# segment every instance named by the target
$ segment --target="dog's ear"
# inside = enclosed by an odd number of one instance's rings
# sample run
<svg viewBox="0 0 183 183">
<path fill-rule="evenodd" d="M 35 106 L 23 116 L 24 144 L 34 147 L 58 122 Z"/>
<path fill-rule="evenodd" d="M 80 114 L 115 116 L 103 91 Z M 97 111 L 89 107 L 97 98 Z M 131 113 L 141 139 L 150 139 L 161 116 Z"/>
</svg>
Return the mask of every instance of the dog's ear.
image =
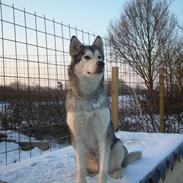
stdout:
<svg viewBox="0 0 183 183">
<path fill-rule="evenodd" d="M 102 54 L 104 53 L 103 44 L 102 38 L 99 36 L 97 36 L 92 45 L 93 46 L 97 47 L 97 49 L 99 49 Z"/>
<path fill-rule="evenodd" d="M 70 50 L 69 51 L 71 56 L 74 56 L 80 51 L 82 44 L 77 38 L 76 36 L 72 36 L 70 43 Z"/>
</svg>

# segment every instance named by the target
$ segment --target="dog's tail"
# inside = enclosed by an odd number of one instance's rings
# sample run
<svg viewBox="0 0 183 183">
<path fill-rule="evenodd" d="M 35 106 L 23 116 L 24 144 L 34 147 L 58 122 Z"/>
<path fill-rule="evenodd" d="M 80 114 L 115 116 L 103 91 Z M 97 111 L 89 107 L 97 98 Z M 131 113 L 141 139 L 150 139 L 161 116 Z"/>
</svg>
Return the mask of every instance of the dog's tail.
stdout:
<svg viewBox="0 0 183 183">
<path fill-rule="evenodd" d="M 141 158 L 142 157 L 142 153 L 140 151 L 134 151 L 136 152 L 132 152 L 128 154 L 127 154 L 122 164 L 122 167 L 125 167 L 129 164 Z"/>
</svg>

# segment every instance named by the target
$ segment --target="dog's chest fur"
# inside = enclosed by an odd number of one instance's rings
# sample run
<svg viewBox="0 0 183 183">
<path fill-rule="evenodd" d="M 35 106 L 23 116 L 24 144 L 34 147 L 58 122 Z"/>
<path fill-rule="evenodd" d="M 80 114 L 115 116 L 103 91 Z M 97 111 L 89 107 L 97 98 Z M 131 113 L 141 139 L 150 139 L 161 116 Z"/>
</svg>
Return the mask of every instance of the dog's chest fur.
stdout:
<svg viewBox="0 0 183 183">
<path fill-rule="evenodd" d="M 85 145 L 87 148 L 92 149 L 94 150 L 98 148 L 98 140 L 102 134 L 106 133 L 110 121 L 110 117 L 107 98 L 105 95 L 99 94 L 101 95 L 96 95 L 88 99 L 79 99 L 70 92 L 67 97 L 67 122 L 74 138 L 77 138 L 77 140 L 81 140 Z"/>
</svg>

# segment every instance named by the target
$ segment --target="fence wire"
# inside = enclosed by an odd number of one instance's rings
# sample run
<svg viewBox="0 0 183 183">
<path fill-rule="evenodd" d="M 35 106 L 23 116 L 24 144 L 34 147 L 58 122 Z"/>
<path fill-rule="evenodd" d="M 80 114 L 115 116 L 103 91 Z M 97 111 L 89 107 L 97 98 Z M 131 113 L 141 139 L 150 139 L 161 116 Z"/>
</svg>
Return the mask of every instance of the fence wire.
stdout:
<svg viewBox="0 0 183 183">
<path fill-rule="evenodd" d="M 32 13 L 28 12 L 24 9 L 17 8 L 13 5 L 9 5 L 4 3 L 0 0 L 0 146 L 2 147 L 0 151 L 0 164 L 7 164 L 19 161 L 26 158 L 25 152 L 28 152 L 28 157 L 33 157 L 38 151 L 35 152 L 35 148 L 39 149 L 39 154 L 64 147 L 70 143 L 70 139 L 68 129 L 66 125 L 65 99 L 68 83 L 67 68 L 70 63 L 69 48 L 70 39 L 73 35 L 77 36 L 80 41 L 85 44 L 92 44 L 97 35 L 62 23 L 54 19 L 47 18 L 46 15 L 40 17 L 36 12 Z M 146 105 L 143 101 L 146 90 L 143 79 L 138 76 L 129 65 L 115 56 L 110 47 L 107 38 L 103 38 L 105 55 L 105 88 L 110 98 L 111 71 L 113 66 L 119 66 L 119 95 L 118 99 L 119 105 L 119 128 L 123 130 L 142 131 L 144 130 L 142 119 L 142 115 L 138 106 Z M 155 116 L 149 115 L 147 120 L 154 120 L 151 118 L 158 118 L 158 111 Z M 150 131 L 152 125 L 146 122 L 147 129 Z M 144 117 L 148 115 L 147 111 L 142 111 Z M 158 126 L 157 120 L 154 127 Z"/>
</svg>

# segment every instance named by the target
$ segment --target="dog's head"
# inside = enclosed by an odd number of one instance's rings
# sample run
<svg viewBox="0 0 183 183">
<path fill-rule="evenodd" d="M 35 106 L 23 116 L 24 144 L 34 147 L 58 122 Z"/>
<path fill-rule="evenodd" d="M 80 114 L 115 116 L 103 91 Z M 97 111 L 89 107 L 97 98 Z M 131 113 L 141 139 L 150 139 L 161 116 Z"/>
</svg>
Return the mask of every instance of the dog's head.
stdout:
<svg viewBox="0 0 183 183">
<path fill-rule="evenodd" d="M 84 77 L 90 77 L 103 76 L 104 70 L 104 58 L 103 43 L 101 37 L 98 36 L 94 41 L 92 45 L 88 46 L 82 44 L 77 38 L 78 37 L 73 36 L 71 39 L 70 46 L 70 54 L 72 59 L 71 63 L 71 67 L 72 67 L 74 72 L 79 78 Z"/>
</svg>

